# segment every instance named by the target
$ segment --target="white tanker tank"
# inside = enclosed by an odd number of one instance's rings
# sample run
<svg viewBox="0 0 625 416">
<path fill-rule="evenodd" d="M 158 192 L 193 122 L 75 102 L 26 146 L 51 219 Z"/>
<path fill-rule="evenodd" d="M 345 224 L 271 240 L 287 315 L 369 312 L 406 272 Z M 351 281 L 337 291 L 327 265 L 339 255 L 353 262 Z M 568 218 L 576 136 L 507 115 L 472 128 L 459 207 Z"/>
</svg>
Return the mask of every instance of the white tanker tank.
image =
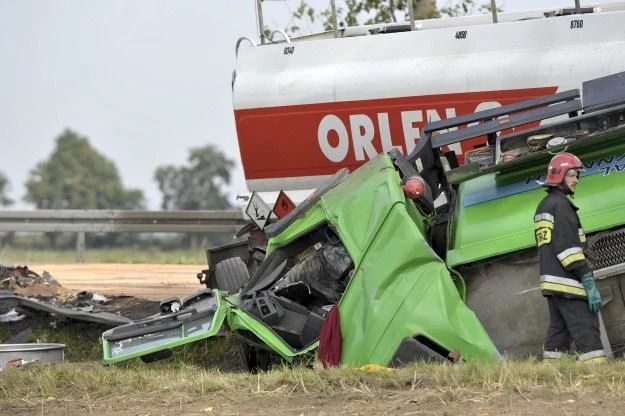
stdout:
<svg viewBox="0 0 625 416">
<path fill-rule="evenodd" d="M 233 82 L 233 99 L 238 141 L 247 186 L 250 191 L 268 191 L 313 189 L 343 166 L 353 170 L 380 152 L 396 147 L 406 155 L 414 148 L 427 122 L 456 116 L 578 87 L 583 81 L 625 71 L 625 8 L 623 3 L 579 10 L 542 11 L 519 13 L 500 13 L 496 24 L 492 23 L 490 15 L 417 21 L 416 31 L 408 25 L 381 25 L 343 29 L 335 39 L 331 32 L 304 38 L 258 45 L 239 42 Z M 460 158 L 479 142 L 472 141 L 453 149 Z"/>
</svg>

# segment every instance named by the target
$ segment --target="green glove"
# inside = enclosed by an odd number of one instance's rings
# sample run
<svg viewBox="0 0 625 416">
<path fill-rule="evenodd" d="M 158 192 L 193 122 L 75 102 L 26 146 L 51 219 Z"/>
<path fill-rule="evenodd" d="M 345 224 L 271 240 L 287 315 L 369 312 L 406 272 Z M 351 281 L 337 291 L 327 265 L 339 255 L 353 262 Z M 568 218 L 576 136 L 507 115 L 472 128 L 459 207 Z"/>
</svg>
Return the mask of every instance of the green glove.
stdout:
<svg viewBox="0 0 625 416">
<path fill-rule="evenodd" d="M 587 272 L 582 278 L 582 283 L 585 288 L 587 292 L 587 298 L 588 302 L 589 310 L 594 313 L 598 312 L 602 306 L 601 297 L 599 292 L 595 284 L 594 278 L 592 272 Z"/>
</svg>

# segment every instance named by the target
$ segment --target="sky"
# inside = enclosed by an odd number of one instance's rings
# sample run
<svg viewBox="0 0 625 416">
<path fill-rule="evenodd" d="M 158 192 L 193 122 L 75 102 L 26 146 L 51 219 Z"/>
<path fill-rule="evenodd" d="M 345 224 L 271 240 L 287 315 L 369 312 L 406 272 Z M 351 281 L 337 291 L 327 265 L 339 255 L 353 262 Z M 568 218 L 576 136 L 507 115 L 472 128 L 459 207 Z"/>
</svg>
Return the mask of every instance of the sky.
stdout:
<svg viewBox="0 0 625 416">
<path fill-rule="evenodd" d="M 233 203 L 237 194 L 246 192 L 237 142 L 232 108 L 231 79 L 235 62 L 234 49 L 236 40 L 242 36 L 258 39 L 254 0 L 0 0 L 0 171 L 8 177 L 10 184 L 9 196 L 17 202 L 10 209 L 31 209 L 22 200 L 30 170 L 49 157 L 54 148 L 56 139 L 67 127 L 87 137 L 93 147 L 116 164 L 125 187 L 142 189 L 146 197 L 149 209 L 159 209 L 161 195 L 153 178 L 156 167 L 169 164 L 180 166 L 186 164 L 190 148 L 214 144 L 236 163 L 228 193 Z M 264 2 L 264 22 L 272 29 L 285 27 L 300 0 L 274 1 Z M 499 0 L 498 5 L 508 12 L 554 7 L 572 7 L 573 0 Z M 328 4 L 328 0 L 309 0 L 309 4 L 321 7 Z M 447 1 L 438 1 L 438 7 L 448 5 Z M 582 5 L 597 3 L 582 0 Z"/>
</svg>

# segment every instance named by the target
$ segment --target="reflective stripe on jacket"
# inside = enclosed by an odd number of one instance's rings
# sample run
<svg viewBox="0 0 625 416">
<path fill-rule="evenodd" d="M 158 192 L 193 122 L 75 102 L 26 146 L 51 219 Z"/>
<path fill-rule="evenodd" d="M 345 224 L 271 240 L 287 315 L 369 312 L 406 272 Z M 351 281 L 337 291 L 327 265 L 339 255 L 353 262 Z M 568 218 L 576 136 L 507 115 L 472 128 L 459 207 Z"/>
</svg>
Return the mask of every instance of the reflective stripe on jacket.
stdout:
<svg viewBox="0 0 625 416">
<path fill-rule="evenodd" d="M 550 188 L 546 197 L 540 202 L 534 217 L 535 239 L 538 246 L 541 290 L 544 295 L 555 295 L 570 298 L 586 298 L 586 291 L 581 282 L 581 277 L 591 271 L 583 252 L 586 245 L 586 238 L 577 214 L 577 208 L 560 188 Z"/>
</svg>

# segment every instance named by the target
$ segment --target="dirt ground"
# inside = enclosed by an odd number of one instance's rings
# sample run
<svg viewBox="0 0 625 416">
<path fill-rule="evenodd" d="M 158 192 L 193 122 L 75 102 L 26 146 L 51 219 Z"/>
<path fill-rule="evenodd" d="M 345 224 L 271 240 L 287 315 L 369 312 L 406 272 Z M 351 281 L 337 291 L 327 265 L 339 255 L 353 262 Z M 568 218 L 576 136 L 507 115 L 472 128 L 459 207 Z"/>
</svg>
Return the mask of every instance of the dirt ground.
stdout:
<svg viewBox="0 0 625 416">
<path fill-rule="evenodd" d="M 538 415 L 564 416 L 579 415 L 589 416 L 623 415 L 623 402 L 608 397 L 605 393 L 576 395 L 570 394 L 510 394 L 500 393 L 464 395 L 455 395 L 450 391 L 362 391 L 322 394 L 285 394 L 281 392 L 251 392 L 234 396 L 219 392 L 206 394 L 202 397 L 174 393 L 169 395 L 150 394 L 138 396 L 127 395 L 96 400 L 75 400 L 67 401 L 51 397 L 40 403 L 27 400 L 4 409 L 11 415 L 31 415 L 38 414 L 54 416 L 93 414 L 99 415 L 112 414 L 121 416 L 176 415 L 327 415 L 438 415 L 444 416 L 459 415 L 484 416 L 505 415 L 513 416 Z"/>
<path fill-rule="evenodd" d="M 159 300 L 171 296 L 184 297 L 194 292 L 203 289 L 196 276 L 207 265 L 165 265 L 143 264 L 51 264 L 31 266 L 31 269 L 39 273 L 47 270 L 66 289 L 78 291 L 92 291 L 105 295 L 123 295 L 152 300 Z"/>
</svg>

